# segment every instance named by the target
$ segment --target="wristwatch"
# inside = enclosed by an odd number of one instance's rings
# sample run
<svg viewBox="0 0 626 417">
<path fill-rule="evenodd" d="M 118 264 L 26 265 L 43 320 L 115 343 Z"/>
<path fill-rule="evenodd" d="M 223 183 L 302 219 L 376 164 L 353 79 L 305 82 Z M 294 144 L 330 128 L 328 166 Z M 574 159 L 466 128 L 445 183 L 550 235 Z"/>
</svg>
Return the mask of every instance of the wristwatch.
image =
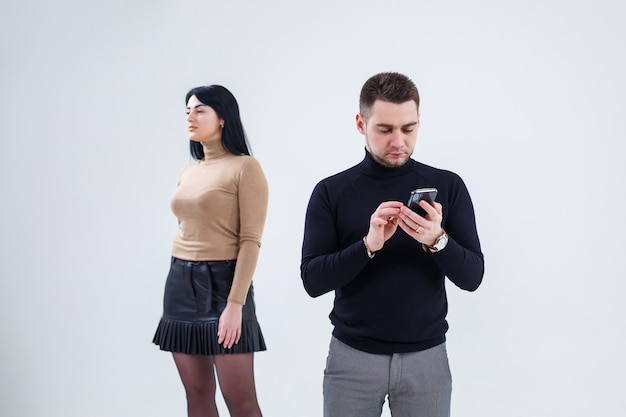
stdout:
<svg viewBox="0 0 626 417">
<path fill-rule="evenodd" d="M 448 240 L 448 236 L 444 230 L 442 234 L 442 235 L 437 238 L 435 242 L 432 246 L 428 246 L 428 249 L 432 252 L 437 252 L 442 250 L 447 246 Z"/>
</svg>

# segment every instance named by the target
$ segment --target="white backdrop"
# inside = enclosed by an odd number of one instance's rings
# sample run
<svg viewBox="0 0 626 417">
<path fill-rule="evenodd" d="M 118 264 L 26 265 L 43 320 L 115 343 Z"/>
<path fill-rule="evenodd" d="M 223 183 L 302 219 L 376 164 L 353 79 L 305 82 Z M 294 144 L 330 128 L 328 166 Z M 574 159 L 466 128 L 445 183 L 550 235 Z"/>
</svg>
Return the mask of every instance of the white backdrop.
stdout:
<svg viewBox="0 0 626 417">
<path fill-rule="evenodd" d="M 473 198 L 486 262 L 484 283 L 475 294 L 449 286 L 450 304 L 448 346 L 454 382 L 453 416 L 562 416 L 621 415 L 626 409 L 623 376 L 626 372 L 623 292 L 626 288 L 623 255 L 625 231 L 624 159 L 626 75 L 625 36 L 626 3 L 616 0 L 466 1 L 219 1 L 27 0 L 0 4 L 0 260 L 0 416 L 184 416 L 184 393 L 171 357 L 150 343 L 161 311 L 162 292 L 176 221 L 168 206 L 180 170 L 189 160 L 184 118 L 184 93 L 193 86 L 216 83 L 226 85 L 237 97 L 255 155 L 263 165 L 270 185 L 270 206 L 255 283 L 258 313 L 270 349 L 255 356 L 259 399 L 265 416 L 320 416 L 322 372 L 331 329 L 327 318 L 333 297 L 308 298 L 301 285 L 299 267 L 304 215 L 310 192 L 317 181 L 362 160 L 364 143 L 354 124 L 360 86 L 373 73 L 392 70 L 408 74 L 420 88 L 422 124 L 414 157 L 422 162 L 455 171 L 465 179 Z"/>
</svg>

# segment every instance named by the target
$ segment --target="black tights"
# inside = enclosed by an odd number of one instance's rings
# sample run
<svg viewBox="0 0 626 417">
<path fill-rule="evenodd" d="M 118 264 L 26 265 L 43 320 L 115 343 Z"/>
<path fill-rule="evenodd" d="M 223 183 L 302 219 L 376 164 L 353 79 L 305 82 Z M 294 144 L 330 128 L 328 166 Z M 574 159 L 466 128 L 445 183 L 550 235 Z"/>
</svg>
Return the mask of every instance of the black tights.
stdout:
<svg viewBox="0 0 626 417">
<path fill-rule="evenodd" d="M 216 385 L 215 372 L 218 377 L 220 388 L 231 417 L 262 417 L 257 400 L 254 380 L 253 365 L 253 353 L 216 355 L 212 356 L 190 355 L 179 353 L 173 353 L 175 362 L 186 392 L 188 411 L 188 417 L 218 417 L 218 412 L 215 401 Z"/>
</svg>

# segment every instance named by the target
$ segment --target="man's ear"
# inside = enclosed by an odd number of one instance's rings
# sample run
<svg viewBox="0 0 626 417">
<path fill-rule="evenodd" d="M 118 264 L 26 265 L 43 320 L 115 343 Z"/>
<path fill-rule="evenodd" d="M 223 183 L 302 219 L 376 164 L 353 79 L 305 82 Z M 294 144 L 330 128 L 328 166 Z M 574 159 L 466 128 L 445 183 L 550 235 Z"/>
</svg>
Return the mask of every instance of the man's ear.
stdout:
<svg viewBox="0 0 626 417">
<path fill-rule="evenodd" d="M 366 124 L 363 116 L 361 113 L 357 113 L 356 118 L 356 123 L 357 129 L 361 134 L 365 135 L 366 131 Z"/>
</svg>

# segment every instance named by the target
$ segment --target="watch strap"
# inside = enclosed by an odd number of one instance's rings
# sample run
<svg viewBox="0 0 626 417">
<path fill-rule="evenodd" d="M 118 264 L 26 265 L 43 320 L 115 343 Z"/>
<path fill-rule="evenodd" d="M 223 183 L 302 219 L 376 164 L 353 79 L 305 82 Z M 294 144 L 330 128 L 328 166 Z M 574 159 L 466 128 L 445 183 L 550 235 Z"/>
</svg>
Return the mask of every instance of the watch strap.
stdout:
<svg viewBox="0 0 626 417">
<path fill-rule="evenodd" d="M 364 244 L 367 254 L 370 259 L 374 258 L 375 254 L 375 252 L 372 252 L 369 248 L 367 244 L 366 237 L 368 236 L 364 236 L 362 240 Z"/>
</svg>

